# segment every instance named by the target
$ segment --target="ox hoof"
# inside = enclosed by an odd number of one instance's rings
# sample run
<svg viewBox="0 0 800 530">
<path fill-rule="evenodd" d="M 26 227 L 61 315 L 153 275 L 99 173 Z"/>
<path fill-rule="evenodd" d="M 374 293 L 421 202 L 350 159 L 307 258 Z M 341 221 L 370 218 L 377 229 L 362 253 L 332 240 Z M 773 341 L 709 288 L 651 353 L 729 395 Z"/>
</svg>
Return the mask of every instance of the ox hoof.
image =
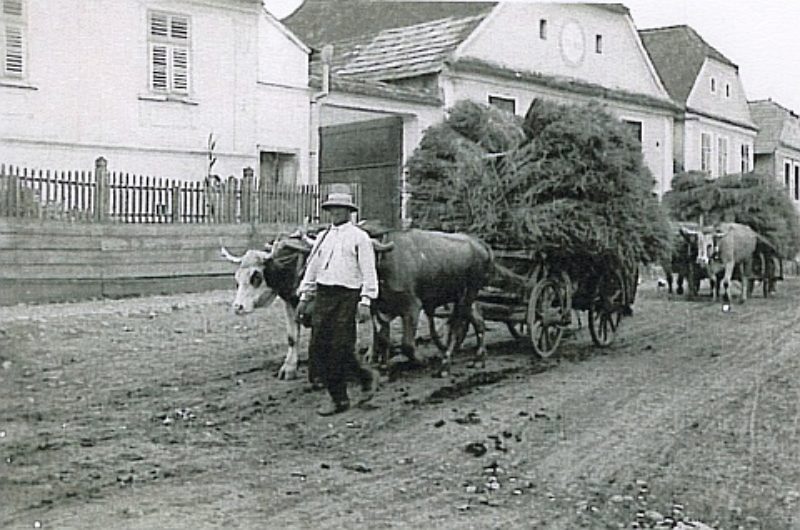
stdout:
<svg viewBox="0 0 800 530">
<path fill-rule="evenodd" d="M 297 367 L 292 368 L 290 367 L 282 366 L 278 373 L 278 380 L 292 380 L 297 378 Z"/>
</svg>

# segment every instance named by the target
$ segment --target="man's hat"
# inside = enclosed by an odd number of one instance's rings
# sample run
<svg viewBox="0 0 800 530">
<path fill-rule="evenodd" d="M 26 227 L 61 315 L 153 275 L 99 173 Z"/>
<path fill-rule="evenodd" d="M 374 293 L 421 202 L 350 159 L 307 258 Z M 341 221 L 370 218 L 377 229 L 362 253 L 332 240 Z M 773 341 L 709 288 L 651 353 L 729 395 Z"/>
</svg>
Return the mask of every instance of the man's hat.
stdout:
<svg viewBox="0 0 800 530">
<path fill-rule="evenodd" d="M 353 201 L 353 197 L 350 191 L 350 187 L 346 184 L 333 184 L 330 189 L 327 200 L 320 205 L 323 209 L 331 207 L 345 207 L 354 211 L 358 211 L 358 207 Z"/>
</svg>

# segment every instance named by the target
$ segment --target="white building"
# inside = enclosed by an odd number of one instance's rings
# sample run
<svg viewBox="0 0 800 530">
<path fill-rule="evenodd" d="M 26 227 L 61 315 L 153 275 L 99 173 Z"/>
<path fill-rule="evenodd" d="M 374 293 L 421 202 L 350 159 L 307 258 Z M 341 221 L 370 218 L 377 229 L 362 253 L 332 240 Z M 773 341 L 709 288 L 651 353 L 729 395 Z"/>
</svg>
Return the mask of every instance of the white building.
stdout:
<svg viewBox="0 0 800 530">
<path fill-rule="evenodd" d="M 267 179 L 304 183 L 308 180 L 310 132 L 309 119 L 308 56 L 310 50 L 263 8 L 259 0 L 3 0 L 0 21 L 0 52 L 4 59 L 0 73 L 0 163 L 33 168 L 91 169 L 98 155 L 107 158 L 110 169 L 187 180 L 201 179 L 207 174 L 209 137 L 215 142 L 213 174 L 241 176 L 243 167 L 250 167 Z"/>
</svg>

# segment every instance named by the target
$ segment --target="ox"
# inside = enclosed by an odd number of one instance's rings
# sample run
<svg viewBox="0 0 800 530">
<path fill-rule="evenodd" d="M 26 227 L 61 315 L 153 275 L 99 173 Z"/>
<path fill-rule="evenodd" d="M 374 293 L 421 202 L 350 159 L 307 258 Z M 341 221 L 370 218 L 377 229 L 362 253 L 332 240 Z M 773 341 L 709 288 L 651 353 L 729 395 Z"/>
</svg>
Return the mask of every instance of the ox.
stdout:
<svg viewBox="0 0 800 530">
<path fill-rule="evenodd" d="M 675 285 L 675 292 L 679 295 L 684 294 L 683 285 L 685 279 L 687 284 L 687 295 L 691 297 L 698 294 L 701 280 L 708 277 L 706 269 L 697 263 L 697 244 L 695 239 L 687 238 L 684 231 L 695 232 L 700 228 L 696 223 L 679 222 L 681 223 L 671 223 L 673 230 L 672 247 L 670 257 L 662 261 L 661 265 L 664 272 L 669 295 L 673 293 L 673 274 L 677 274 Z M 713 279 L 709 278 L 713 289 Z"/>
<path fill-rule="evenodd" d="M 452 309 L 448 318 L 448 335 L 440 375 L 448 374 L 453 353 L 459 348 L 471 323 L 476 330 L 477 340 L 477 357 L 485 363 L 486 350 L 484 342 L 485 324 L 475 303 L 479 290 L 486 285 L 494 266 L 493 253 L 485 243 L 468 235 L 413 229 L 393 230 L 381 234 L 384 242 L 394 245 L 394 250 L 378 261 L 379 295 L 373 306 L 376 324 L 372 350 L 368 360 L 385 362 L 390 342 L 389 323 L 398 316 L 402 319 L 402 353 L 413 362 L 417 360 L 414 340 L 420 312 L 424 311 L 431 323 L 436 308 L 449 304 Z M 363 226 L 371 234 L 376 235 L 371 227 Z M 431 334 L 435 337 L 435 329 L 431 324 Z"/>
<path fill-rule="evenodd" d="M 237 290 L 232 306 L 233 312 L 238 315 L 250 313 L 257 308 L 268 307 L 276 298 L 280 298 L 284 304 L 288 349 L 278 375 L 279 379 L 294 379 L 297 375 L 298 358 L 297 349 L 301 327 L 296 320 L 296 310 L 299 300 L 296 291 L 302 278 L 308 256 L 312 247 L 312 242 L 303 234 L 298 232 L 288 236 L 276 238 L 271 244 L 266 245 L 264 251 L 249 250 L 241 257 L 234 256 L 222 245 L 220 256 L 239 265 L 235 275 Z M 376 253 L 381 254 L 390 250 L 392 245 L 383 245 L 373 240 Z M 314 383 L 315 375 L 309 372 L 309 381 Z"/>
<path fill-rule="evenodd" d="M 707 269 L 710 278 L 715 278 L 718 267 L 722 267 L 724 272 L 721 282 L 716 283 L 722 287 L 725 299 L 730 300 L 729 291 L 731 282 L 734 276 L 734 269 L 738 268 L 739 276 L 742 285 L 741 294 L 741 302 L 745 301 L 747 297 L 748 285 L 748 276 L 751 271 L 752 261 L 759 235 L 748 226 L 737 223 L 722 223 L 715 228 L 698 230 L 682 228 L 681 233 L 697 243 L 697 263 Z M 715 298 L 719 295 L 715 291 Z"/>
<path fill-rule="evenodd" d="M 278 296 L 284 303 L 288 350 L 278 374 L 279 379 L 294 379 L 297 374 L 298 357 L 296 349 L 300 333 L 300 325 L 296 321 L 296 309 L 299 299 L 296 293 L 304 269 L 306 258 L 311 249 L 310 245 L 299 237 L 277 238 L 271 245 L 267 245 L 265 251 L 249 250 L 241 257 L 232 256 L 223 245 L 221 249 L 221 257 L 240 265 L 235 274 L 237 289 L 232 305 L 233 312 L 238 315 L 250 313 L 257 308 L 270 306 Z"/>
</svg>

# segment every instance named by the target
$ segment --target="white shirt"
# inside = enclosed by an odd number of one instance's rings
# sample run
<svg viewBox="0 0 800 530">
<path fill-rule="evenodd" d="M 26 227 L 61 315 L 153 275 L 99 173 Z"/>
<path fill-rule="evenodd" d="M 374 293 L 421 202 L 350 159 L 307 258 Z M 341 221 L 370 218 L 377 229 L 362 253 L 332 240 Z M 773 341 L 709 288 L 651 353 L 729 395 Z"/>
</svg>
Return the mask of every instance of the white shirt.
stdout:
<svg viewBox="0 0 800 530">
<path fill-rule="evenodd" d="M 341 286 L 353 289 L 360 289 L 362 304 L 378 297 L 378 285 L 374 249 L 367 233 L 350 222 L 346 222 L 338 226 L 333 225 L 325 232 L 319 234 L 312 248 L 303 278 L 297 291 L 301 298 L 306 298 L 316 290 L 317 285 Z"/>
</svg>

